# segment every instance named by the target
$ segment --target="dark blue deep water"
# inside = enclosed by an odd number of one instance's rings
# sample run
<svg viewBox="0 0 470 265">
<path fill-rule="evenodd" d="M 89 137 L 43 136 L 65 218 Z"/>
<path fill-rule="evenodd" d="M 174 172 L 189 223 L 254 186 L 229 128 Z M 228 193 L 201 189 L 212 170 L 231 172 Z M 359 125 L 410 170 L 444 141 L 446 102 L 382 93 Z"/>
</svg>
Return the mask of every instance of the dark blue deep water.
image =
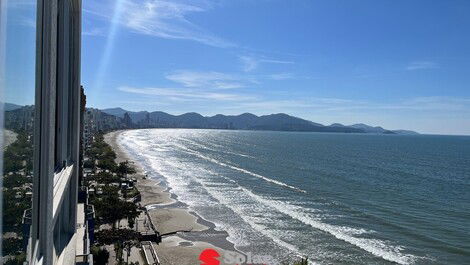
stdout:
<svg viewBox="0 0 470 265">
<path fill-rule="evenodd" d="M 178 198 L 205 219 L 214 223 L 218 229 L 228 231 L 230 240 L 239 250 L 261 255 L 268 254 L 279 260 L 291 255 L 308 255 L 315 264 L 470 264 L 470 137 L 448 136 L 412 136 L 245 131 L 155 129 L 128 131 L 120 135 L 120 144 L 155 178 L 164 181 Z"/>
</svg>

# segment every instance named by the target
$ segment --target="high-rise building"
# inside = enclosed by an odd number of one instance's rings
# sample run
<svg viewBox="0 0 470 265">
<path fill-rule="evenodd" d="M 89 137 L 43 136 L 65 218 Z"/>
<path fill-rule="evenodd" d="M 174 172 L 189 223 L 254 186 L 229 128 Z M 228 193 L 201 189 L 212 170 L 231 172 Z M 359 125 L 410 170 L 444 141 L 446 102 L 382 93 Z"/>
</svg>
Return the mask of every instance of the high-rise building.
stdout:
<svg viewBox="0 0 470 265">
<path fill-rule="evenodd" d="M 47 1 L 38 1 L 37 14 L 36 76 L 35 125 L 34 135 L 35 151 L 34 157 L 33 206 L 31 212 L 31 227 L 27 253 L 27 264 L 91 264 L 86 223 L 86 206 L 78 201 L 79 158 L 81 118 L 80 67 L 81 19 L 81 0 L 49 0 Z"/>
</svg>

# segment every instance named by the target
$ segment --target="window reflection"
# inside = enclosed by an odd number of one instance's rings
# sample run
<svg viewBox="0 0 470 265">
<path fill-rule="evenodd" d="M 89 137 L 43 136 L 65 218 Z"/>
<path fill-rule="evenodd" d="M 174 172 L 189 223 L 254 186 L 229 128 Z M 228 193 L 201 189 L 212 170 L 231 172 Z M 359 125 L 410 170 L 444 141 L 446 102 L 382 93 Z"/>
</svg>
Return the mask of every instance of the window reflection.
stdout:
<svg viewBox="0 0 470 265">
<path fill-rule="evenodd" d="M 36 17 L 36 1 L 19 0 L 15 1 L 2 2 L 4 16 L 2 22 L 6 32 L 4 67 L 5 78 L 2 87 L 3 95 L 4 125 L 2 129 L 3 141 L 3 168 L 2 177 L 3 183 L 2 236 L 3 242 L 2 257 L 4 264 L 22 264 L 26 259 L 26 254 L 29 240 L 31 223 L 31 212 L 33 192 L 33 153 L 34 143 L 33 138 L 35 109 L 34 105 L 35 93 L 35 75 L 36 31 L 35 27 Z"/>
</svg>

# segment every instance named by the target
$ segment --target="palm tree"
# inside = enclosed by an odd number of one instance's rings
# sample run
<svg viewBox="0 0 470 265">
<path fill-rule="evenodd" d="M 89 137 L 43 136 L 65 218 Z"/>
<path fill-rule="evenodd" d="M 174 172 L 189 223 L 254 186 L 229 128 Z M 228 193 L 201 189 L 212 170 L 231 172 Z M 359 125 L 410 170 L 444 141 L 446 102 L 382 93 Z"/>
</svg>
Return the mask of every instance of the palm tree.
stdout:
<svg viewBox="0 0 470 265">
<path fill-rule="evenodd" d="M 125 249 L 127 253 L 127 258 L 125 264 L 128 264 L 128 258 L 130 254 L 132 247 L 137 246 L 140 241 L 141 236 L 140 233 L 130 229 L 108 229 L 104 230 L 101 230 L 95 233 L 98 246 L 99 245 L 114 245 L 114 249 L 116 254 L 116 259 L 120 265 L 124 260 L 123 255 Z"/>
</svg>

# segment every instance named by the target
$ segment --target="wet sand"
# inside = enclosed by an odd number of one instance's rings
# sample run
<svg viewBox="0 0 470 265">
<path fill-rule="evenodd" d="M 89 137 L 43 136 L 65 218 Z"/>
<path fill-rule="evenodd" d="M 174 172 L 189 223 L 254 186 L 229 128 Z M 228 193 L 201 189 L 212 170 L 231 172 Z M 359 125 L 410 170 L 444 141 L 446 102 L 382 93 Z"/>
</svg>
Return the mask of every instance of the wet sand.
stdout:
<svg viewBox="0 0 470 265">
<path fill-rule="evenodd" d="M 189 230 L 192 232 L 186 233 L 180 233 L 163 238 L 162 243 L 154 245 L 162 264 L 186 265 L 200 264 L 199 256 L 202 251 L 207 248 L 211 248 L 216 250 L 222 255 L 222 251 L 235 251 L 234 245 L 226 239 L 228 235 L 225 231 L 216 231 L 214 224 L 203 219 L 195 213 L 190 211 L 184 204 L 178 201 L 176 196 L 167 191 L 167 189 L 158 185 L 158 182 L 146 177 L 145 173 L 141 166 L 135 161 L 133 161 L 137 171 L 135 175 L 138 181 L 136 185 L 140 192 L 142 197 L 141 205 L 146 207 L 153 222 L 157 230 L 162 234 L 180 230 Z M 131 161 L 130 156 L 118 145 L 118 135 L 124 131 L 114 131 L 105 135 L 105 140 L 113 149 L 117 154 L 116 162 Z"/>
</svg>

